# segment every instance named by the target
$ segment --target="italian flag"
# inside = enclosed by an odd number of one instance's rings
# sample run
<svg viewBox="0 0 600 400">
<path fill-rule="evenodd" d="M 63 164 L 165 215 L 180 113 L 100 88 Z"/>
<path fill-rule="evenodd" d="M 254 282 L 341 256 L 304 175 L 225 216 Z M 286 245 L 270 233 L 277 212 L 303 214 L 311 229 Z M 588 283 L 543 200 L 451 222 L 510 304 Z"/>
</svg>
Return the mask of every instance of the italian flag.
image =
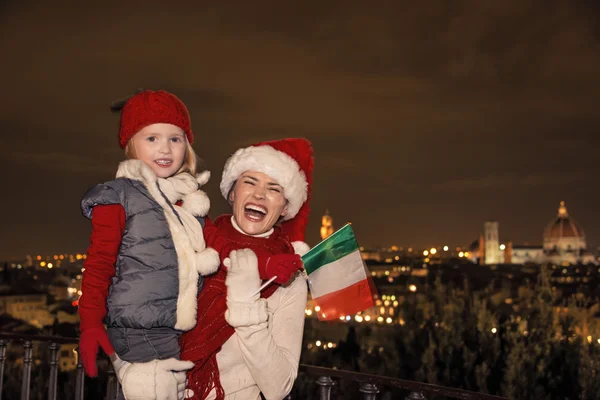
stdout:
<svg viewBox="0 0 600 400">
<path fill-rule="evenodd" d="M 373 294 L 369 283 L 368 272 L 360 254 L 359 247 L 350 224 L 347 224 L 310 250 L 302 257 L 305 269 L 308 275 L 309 288 L 313 299 L 319 320 L 331 320 L 366 310 L 373 306 Z"/>
</svg>

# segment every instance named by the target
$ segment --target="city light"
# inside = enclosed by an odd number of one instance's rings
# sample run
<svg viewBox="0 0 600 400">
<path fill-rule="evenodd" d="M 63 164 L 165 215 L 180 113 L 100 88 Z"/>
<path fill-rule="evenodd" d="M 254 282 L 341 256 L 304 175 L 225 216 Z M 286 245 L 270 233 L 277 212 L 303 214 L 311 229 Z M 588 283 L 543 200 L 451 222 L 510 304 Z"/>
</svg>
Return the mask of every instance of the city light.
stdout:
<svg viewBox="0 0 600 400">
<path fill-rule="evenodd" d="M 318 312 L 320 311 L 320 305 L 319 307 L 318 305 L 314 307 L 315 311 Z"/>
<path fill-rule="evenodd" d="M 317 340 L 315 344 L 316 344 L 317 347 L 320 347 L 322 343 L 321 342 L 320 340 Z"/>
<path fill-rule="evenodd" d="M 491 331 L 494 335 L 497 331 L 497 330 L 495 327 L 491 329 Z"/>
<path fill-rule="evenodd" d="M 429 251 L 428 250 L 424 250 L 423 253 L 424 256 L 428 256 L 429 255 Z"/>
<path fill-rule="evenodd" d="M 412 292 L 416 292 L 417 290 L 417 289 L 416 285 L 412 284 L 410 285 L 409 286 L 409 290 Z"/>
<path fill-rule="evenodd" d="M 435 248 L 431 248 L 430 250 L 430 254 L 435 255 L 437 253 L 437 249 Z"/>
<path fill-rule="evenodd" d="M 449 247 L 448 246 L 444 246 L 443 249 L 444 251 L 448 251 L 449 249 Z"/>
<path fill-rule="evenodd" d="M 51 269 L 53 268 L 53 264 L 52 263 L 48 263 L 47 266 L 50 270 Z"/>
<path fill-rule="evenodd" d="M 355 318 L 356 322 L 360 322 L 359 323 L 363 321 L 363 317 L 359 315 L 356 315 Z"/>
<path fill-rule="evenodd" d="M 392 318 L 388 317 L 386 320 L 386 321 L 388 324 L 392 323 Z"/>
<path fill-rule="evenodd" d="M 503 244 L 500 245 L 500 250 L 505 250 L 506 248 L 507 247 Z"/>
<path fill-rule="evenodd" d="M 364 317 L 364 320 L 368 322 L 371 320 L 371 317 L 367 315 L 367 316 Z"/>
<path fill-rule="evenodd" d="M 40 266 L 43 267 L 47 266 L 46 265 L 46 262 L 42 261 L 41 263 L 40 261 Z"/>
<path fill-rule="evenodd" d="M 461 253 L 460 251 L 458 255 L 461 259 L 464 255 L 464 254 L 461 250 Z"/>
</svg>

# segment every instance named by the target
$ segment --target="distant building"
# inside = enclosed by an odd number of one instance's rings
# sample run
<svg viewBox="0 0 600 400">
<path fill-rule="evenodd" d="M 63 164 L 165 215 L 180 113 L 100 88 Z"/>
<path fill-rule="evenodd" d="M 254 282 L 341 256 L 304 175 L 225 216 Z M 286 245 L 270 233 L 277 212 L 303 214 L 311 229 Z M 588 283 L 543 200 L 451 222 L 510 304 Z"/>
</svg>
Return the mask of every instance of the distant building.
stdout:
<svg viewBox="0 0 600 400">
<path fill-rule="evenodd" d="M 325 215 L 323 215 L 322 220 L 322 225 L 320 231 L 320 235 L 322 240 L 323 240 L 330 236 L 334 231 L 333 222 L 332 218 L 329 214 L 328 210 L 327 209 Z"/>
<path fill-rule="evenodd" d="M 49 312 L 47 304 L 47 295 L 34 293 L 30 294 L 0 294 L 0 314 L 7 314 L 14 318 L 26 321 L 31 325 L 40 328 L 54 323 L 54 316 Z"/>
<path fill-rule="evenodd" d="M 496 264 L 500 262 L 499 235 L 498 221 L 487 221 L 484 225 L 484 235 L 485 241 L 483 246 L 485 250 L 484 255 L 485 264 Z"/>
<path fill-rule="evenodd" d="M 476 250 L 479 257 L 483 254 L 483 263 L 488 264 L 504 263 L 509 264 L 521 264 L 534 263 L 538 264 L 549 263 L 557 265 L 586 264 L 598 264 L 596 257 L 588 250 L 584 230 L 569 214 L 564 201 L 560 201 L 557 216 L 551 220 L 543 231 L 543 245 L 515 245 L 511 242 L 504 244 L 499 244 L 497 222 L 485 222 L 484 227 L 484 235 L 472 245 L 472 250 Z"/>
</svg>

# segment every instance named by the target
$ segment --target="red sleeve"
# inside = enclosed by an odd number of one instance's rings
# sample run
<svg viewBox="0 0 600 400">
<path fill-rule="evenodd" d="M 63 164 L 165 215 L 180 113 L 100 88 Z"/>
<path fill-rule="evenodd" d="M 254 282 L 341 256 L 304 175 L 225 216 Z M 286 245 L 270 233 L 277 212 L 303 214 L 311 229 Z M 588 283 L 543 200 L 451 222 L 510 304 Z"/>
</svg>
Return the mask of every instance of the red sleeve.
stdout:
<svg viewBox="0 0 600 400">
<path fill-rule="evenodd" d="M 232 250 L 236 250 L 227 238 L 212 222 L 208 217 L 205 218 L 204 235 L 207 246 L 216 250 L 219 254 L 221 262 L 221 267 L 226 269 L 223 264 L 224 259 L 229 257 Z M 266 272 L 266 265 L 269 257 L 257 253 L 259 275 L 262 280 L 266 280 L 270 278 Z"/>
<path fill-rule="evenodd" d="M 107 311 L 106 307 L 108 292 L 111 283 L 111 279 L 115 274 L 115 266 L 125 224 L 125 213 L 123 207 L 119 204 L 112 205 L 102 205 L 94 207 L 92 211 L 92 231 L 86 260 L 84 264 L 85 269 L 82 280 L 82 294 L 79 300 L 80 329 L 102 326 Z"/>
</svg>

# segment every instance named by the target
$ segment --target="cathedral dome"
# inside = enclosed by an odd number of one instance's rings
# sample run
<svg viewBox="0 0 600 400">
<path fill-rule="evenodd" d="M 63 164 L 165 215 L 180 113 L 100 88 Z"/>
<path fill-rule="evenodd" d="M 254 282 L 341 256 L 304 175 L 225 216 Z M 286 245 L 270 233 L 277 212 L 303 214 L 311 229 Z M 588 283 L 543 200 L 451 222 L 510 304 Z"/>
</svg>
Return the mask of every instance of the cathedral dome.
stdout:
<svg viewBox="0 0 600 400">
<path fill-rule="evenodd" d="M 558 214 L 547 226 L 544 232 L 544 240 L 558 240 L 564 238 L 585 238 L 584 232 L 580 225 L 571 217 L 569 215 L 564 201 L 562 201 L 558 210 Z"/>
</svg>

